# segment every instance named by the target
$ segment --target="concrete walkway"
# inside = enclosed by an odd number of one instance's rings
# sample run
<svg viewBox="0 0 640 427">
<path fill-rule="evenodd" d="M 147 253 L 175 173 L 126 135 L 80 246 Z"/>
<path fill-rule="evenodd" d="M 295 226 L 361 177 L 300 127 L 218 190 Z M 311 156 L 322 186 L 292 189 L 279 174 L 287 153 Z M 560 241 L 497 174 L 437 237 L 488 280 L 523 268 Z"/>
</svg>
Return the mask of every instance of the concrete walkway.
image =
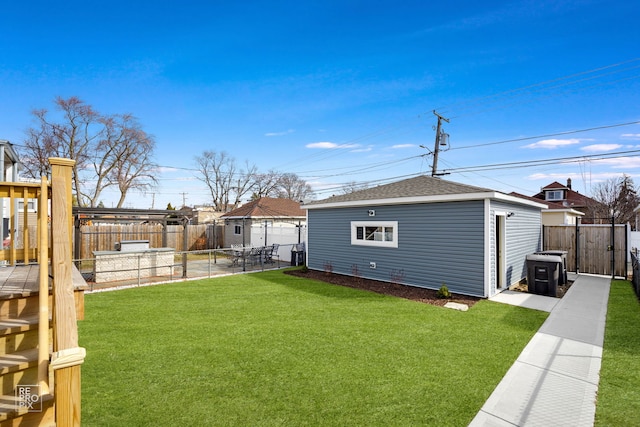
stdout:
<svg viewBox="0 0 640 427">
<path fill-rule="evenodd" d="M 486 426 L 505 427 L 510 426 L 593 426 L 602 354 L 610 278 L 601 276 L 579 275 L 565 296 L 559 300 L 555 298 L 547 305 L 538 299 L 551 297 L 530 298 L 530 304 L 542 304 L 546 307 L 551 306 L 550 315 L 522 352 L 471 423 L 471 427 Z M 509 294 L 500 298 L 509 300 Z"/>
</svg>

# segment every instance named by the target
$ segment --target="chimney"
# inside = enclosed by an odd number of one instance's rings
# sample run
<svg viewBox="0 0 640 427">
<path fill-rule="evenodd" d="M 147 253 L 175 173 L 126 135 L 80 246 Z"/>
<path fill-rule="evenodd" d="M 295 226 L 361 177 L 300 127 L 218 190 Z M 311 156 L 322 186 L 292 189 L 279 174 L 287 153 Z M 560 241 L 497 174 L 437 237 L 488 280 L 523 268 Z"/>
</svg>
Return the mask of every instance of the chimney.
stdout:
<svg viewBox="0 0 640 427">
<path fill-rule="evenodd" d="M 571 178 L 568 178 L 567 181 L 567 187 L 570 191 L 572 188 L 572 182 Z"/>
</svg>

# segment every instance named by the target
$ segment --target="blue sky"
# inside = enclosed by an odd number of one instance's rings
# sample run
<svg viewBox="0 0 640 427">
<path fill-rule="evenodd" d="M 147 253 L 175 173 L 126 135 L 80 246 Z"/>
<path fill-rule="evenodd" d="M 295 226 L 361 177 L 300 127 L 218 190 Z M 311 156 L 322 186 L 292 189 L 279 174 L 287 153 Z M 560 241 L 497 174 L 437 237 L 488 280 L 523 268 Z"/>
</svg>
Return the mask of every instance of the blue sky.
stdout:
<svg viewBox="0 0 640 427">
<path fill-rule="evenodd" d="M 157 140 L 158 187 L 145 194 L 130 194 L 126 207 L 144 208 L 204 204 L 209 200 L 206 190 L 196 177 L 194 158 L 205 150 L 226 151 L 242 165 L 246 160 L 263 171 L 272 169 L 299 174 L 317 190 L 320 199 L 340 191 L 336 188 L 347 182 L 387 182 L 418 173 L 430 174 L 432 159 L 420 145 L 433 149 L 436 120 L 433 109 L 451 120 L 443 128 L 450 136 L 449 150 L 441 152 L 438 170 L 451 170 L 448 180 L 531 195 L 550 182 L 572 178 L 574 189 L 588 194 L 599 181 L 625 173 L 640 181 L 640 124 L 620 125 L 640 121 L 640 30 L 640 3 L 625 1 L 393 1 L 119 1 L 82 1 L 5 2 L 0 13 L 0 137 L 20 146 L 34 108 L 52 108 L 53 98 L 77 96 L 103 113 L 132 113 Z M 569 163 L 535 164 L 536 160 L 588 156 L 629 151 L 604 160 L 592 157 Z M 459 168 L 525 161 L 529 164 L 501 169 L 463 171 Z M 103 201 L 108 207 L 117 200 L 117 194 L 107 191 Z M 602 128 L 574 134 L 567 131 Z"/>
</svg>

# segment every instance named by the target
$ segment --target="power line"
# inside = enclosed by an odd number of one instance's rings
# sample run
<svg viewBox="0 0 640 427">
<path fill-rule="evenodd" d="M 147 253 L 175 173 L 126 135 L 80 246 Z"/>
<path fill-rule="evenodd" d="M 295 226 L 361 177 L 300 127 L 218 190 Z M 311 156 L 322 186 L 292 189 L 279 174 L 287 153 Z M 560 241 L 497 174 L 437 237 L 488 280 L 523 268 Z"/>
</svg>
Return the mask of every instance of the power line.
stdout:
<svg viewBox="0 0 640 427">
<path fill-rule="evenodd" d="M 470 145 L 453 148 L 450 148 L 450 150 L 457 150 L 503 144 L 507 143 L 516 142 L 520 142 L 534 139 L 551 137 L 554 136 L 559 136 L 592 131 L 633 125 L 640 124 L 640 121 L 629 122 L 616 124 L 606 125 L 595 127 L 576 130 L 566 131 L 556 133 L 539 135 L 535 136 L 518 138 L 505 140 L 494 142 Z"/>
<path fill-rule="evenodd" d="M 546 159 L 533 160 L 501 163 L 454 168 L 445 171 L 446 173 L 453 173 L 479 171 L 518 168 L 531 167 L 561 163 L 570 163 L 581 162 L 589 159 L 594 160 L 610 159 L 624 157 L 630 154 L 636 154 L 640 153 L 640 150 L 631 150 L 627 151 L 624 151 L 590 155 L 574 156 Z"/>
<path fill-rule="evenodd" d="M 361 182 L 358 184 L 362 186 L 367 186 L 375 184 L 381 184 L 395 181 L 401 179 L 414 177 L 419 176 L 424 174 L 421 173 L 414 173 L 410 174 L 402 175 Z M 333 192 L 344 189 L 350 183 L 340 183 L 314 192 L 318 194 Z"/>
<path fill-rule="evenodd" d="M 561 157 L 555 158 L 516 162 L 511 162 L 453 168 L 445 170 L 448 173 L 455 173 L 462 174 L 472 172 L 506 169 L 518 169 L 528 167 L 544 166 L 562 163 L 576 163 L 583 162 L 587 160 L 597 160 L 612 159 L 626 157 L 630 154 L 639 154 L 640 150 L 630 150 L 624 151 L 590 155 Z M 360 182 L 361 185 L 379 184 L 416 176 L 423 175 L 422 173 L 411 174 L 389 177 L 382 179 Z M 316 191 L 316 194 L 328 193 L 343 189 L 348 184 L 337 184 L 334 186 Z"/>
</svg>

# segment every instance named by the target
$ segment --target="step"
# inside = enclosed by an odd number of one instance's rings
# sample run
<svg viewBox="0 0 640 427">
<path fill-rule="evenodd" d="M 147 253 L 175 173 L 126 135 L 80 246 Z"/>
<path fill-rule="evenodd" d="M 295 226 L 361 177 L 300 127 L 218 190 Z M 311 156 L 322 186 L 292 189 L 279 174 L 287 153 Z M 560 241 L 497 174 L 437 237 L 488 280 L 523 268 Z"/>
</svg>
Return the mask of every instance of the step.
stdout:
<svg viewBox="0 0 640 427">
<path fill-rule="evenodd" d="M 5 318 L 0 320 L 0 335 L 7 335 L 30 331 L 31 330 L 38 330 L 38 325 L 39 319 L 37 313 L 18 317 L 20 318 Z"/>
<path fill-rule="evenodd" d="M 27 385 L 36 384 L 38 380 L 38 364 L 37 362 L 38 350 L 34 348 L 0 356 L 0 394 L 5 395 L 15 394 L 15 390 L 18 385 Z"/>
<path fill-rule="evenodd" d="M 55 420 L 54 401 L 53 396 L 49 394 L 40 396 L 40 403 L 36 402 L 36 409 L 39 411 L 31 410 L 25 407 L 20 407 L 18 403 L 19 401 L 15 395 L 4 395 L 0 396 L 0 427 L 47 426 L 55 427 Z"/>
<path fill-rule="evenodd" d="M 15 318 L 23 315 L 34 314 L 38 313 L 39 309 L 39 298 L 38 293 L 32 293 L 32 294 L 16 296 L 14 295 L 9 296 L 3 294 L 0 298 L 0 318 L 10 317 Z"/>
<path fill-rule="evenodd" d="M 3 355 L 0 356 L 0 375 L 4 375 L 10 373 L 26 369 L 32 366 L 37 366 L 37 361 L 38 351 L 36 347 L 31 349 L 25 350 Z"/>
<path fill-rule="evenodd" d="M 39 330 L 37 314 L 25 316 L 20 318 L 4 319 L 0 320 L 0 351 L 6 354 L 16 353 L 38 347 L 38 338 Z"/>
</svg>

